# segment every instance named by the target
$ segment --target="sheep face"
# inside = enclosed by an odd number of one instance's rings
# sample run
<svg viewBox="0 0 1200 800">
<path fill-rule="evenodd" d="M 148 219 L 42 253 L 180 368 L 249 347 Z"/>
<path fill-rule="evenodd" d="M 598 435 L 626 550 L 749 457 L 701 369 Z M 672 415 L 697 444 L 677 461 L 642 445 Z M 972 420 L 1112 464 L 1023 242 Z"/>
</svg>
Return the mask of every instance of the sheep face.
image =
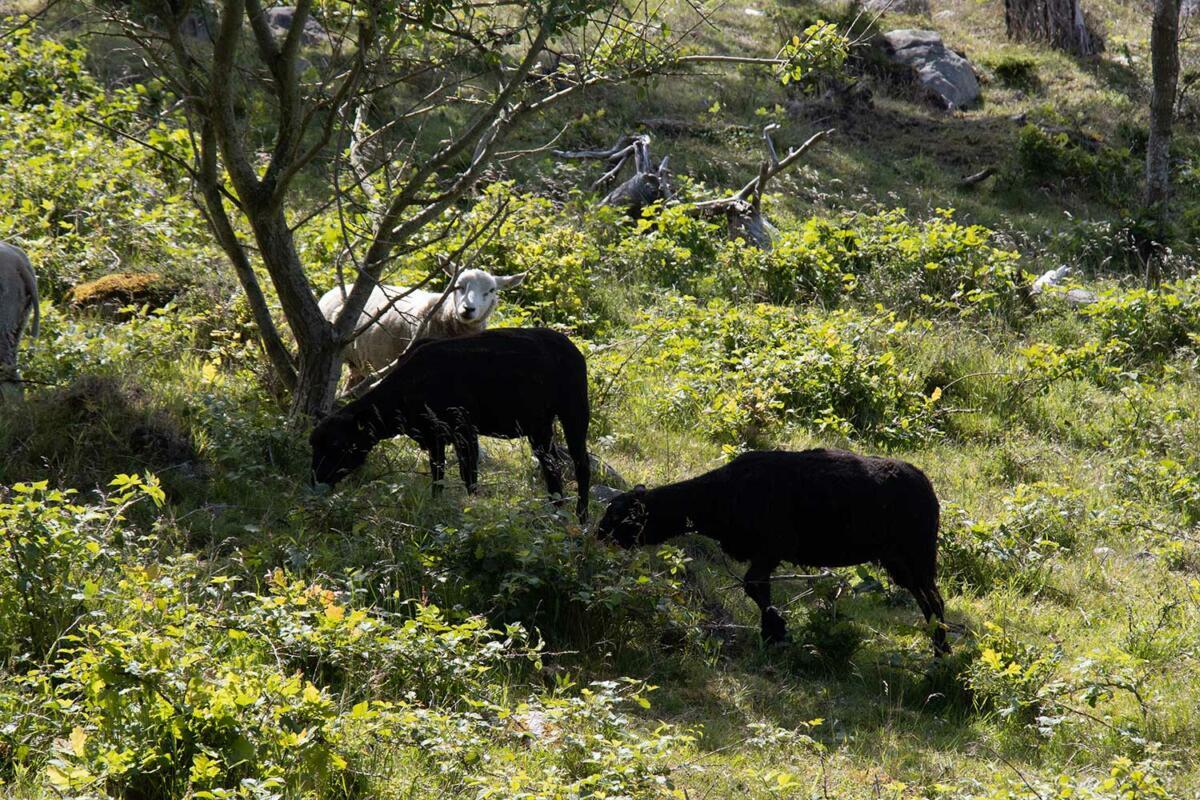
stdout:
<svg viewBox="0 0 1200 800">
<path fill-rule="evenodd" d="M 364 463 L 371 448 L 375 442 L 375 437 L 355 420 L 335 414 L 322 421 L 312 432 L 309 439 L 312 450 L 312 477 L 314 482 L 334 485 Z"/>
<path fill-rule="evenodd" d="M 624 548 L 631 548 L 641 543 L 648 515 L 644 501 L 646 488 L 639 484 L 634 490 L 615 497 L 609 505 L 597 528 L 596 535 L 601 540 L 612 540 Z"/>
<path fill-rule="evenodd" d="M 496 307 L 499 292 L 506 288 L 519 285 L 525 279 L 525 273 L 512 276 L 494 276 L 484 270 L 470 269 L 462 272 L 459 276 L 454 288 L 452 313 L 459 322 L 475 325 L 483 325 Z"/>
</svg>

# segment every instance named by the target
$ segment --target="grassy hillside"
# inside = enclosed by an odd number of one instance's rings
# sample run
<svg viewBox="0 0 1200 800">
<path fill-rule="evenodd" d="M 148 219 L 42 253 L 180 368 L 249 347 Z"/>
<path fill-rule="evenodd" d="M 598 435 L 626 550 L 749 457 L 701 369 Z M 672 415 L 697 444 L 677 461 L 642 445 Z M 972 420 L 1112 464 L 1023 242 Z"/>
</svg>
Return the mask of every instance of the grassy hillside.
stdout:
<svg viewBox="0 0 1200 800">
<path fill-rule="evenodd" d="M 480 495 L 467 497 L 455 472 L 443 497 L 431 498 L 427 463 L 409 440 L 389 441 L 333 493 L 308 486 L 309 449 L 259 351 L 246 305 L 173 163 L 93 122 L 130 119 L 160 91 L 88 30 L 97 22 L 70 5 L 53 6 L 35 35 L 6 38 L 0 52 L 0 238 L 24 245 L 43 279 L 42 336 L 21 346 L 26 396 L 0 407 L 0 797 L 50 797 L 907 798 L 1148 800 L 1200 794 L 1200 278 L 1195 277 L 1195 107 L 1185 101 L 1178 147 L 1177 237 L 1168 284 L 1144 291 L 1123 232 L 1137 224 L 1137 172 L 1146 129 L 1148 34 L 1146 4 L 1093 0 L 1109 49 L 1092 62 L 1005 42 L 999 0 L 932 0 L 932 18 L 860 19 L 863 33 L 930 25 L 975 62 L 984 78 L 982 107 L 948 114 L 925 106 L 863 46 L 853 63 L 873 102 L 851 108 L 796 94 L 751 68 L 657 79 L 649 87 L 614 89 L 536 121 L 519 139 L 537 145 L 566 125 L 563 148 L 606 146 L 624 132 L 648 129 L 686 191 L 698 196 L 739 186 L 757 170 L 762 125 L 779 121 L 783 144 L 797 144 L 819 126 L 837 128 L 766 200 L 780 238 L 764 253 L 675 208 L 632 222 L 580 193 L 600 168 L 537 155 L 499 167 L 462 211 L 480 220 L 506 202 L 505 230 L 480 248 L 478 266 L 531 277 L 503 299 L 496 325 L 550 325 L 569 332 L 588 357 L 593 415 L 590 448 L 629 483 L 660 484 L 701 473 L 748 449 L 834 446 L 906 458 L 928 473 L 941 499 L 940 585 L 946 596 L 953 656 L 935 660 L 915 603 L 872 564 L 774 582 L 793 641 L 764 648 L 739 565 L 696 536 L 628 553 L 608 547 L 547 501 L 527 445 L 488 440 Z M 695 38 L 704 51 L 768 56 L 787 34 L 819 16 L 849 24 L 857 13 L 833 3 L 763 1 L 721 4 Z M 111 317 L 71 309 L 66 290 L 80 280 L 126 270 L 171 275 L 175 300 Z M 1024 290 L 1034 273 L 1070 262 L 1099 301 L 1079 309 L 1054 290 L 1031 304 Z M 299 235 L 320 286 L 333 280 L 324 217 Z M 182 135 L 166 126 L 146 133 L 168 154 Z M 416 279 L 427 266 L 418 255 L 400 264 L 400 276 Z M 960 179 L 991 165 L 998 175 L 970 189 Z"/>
</svg>

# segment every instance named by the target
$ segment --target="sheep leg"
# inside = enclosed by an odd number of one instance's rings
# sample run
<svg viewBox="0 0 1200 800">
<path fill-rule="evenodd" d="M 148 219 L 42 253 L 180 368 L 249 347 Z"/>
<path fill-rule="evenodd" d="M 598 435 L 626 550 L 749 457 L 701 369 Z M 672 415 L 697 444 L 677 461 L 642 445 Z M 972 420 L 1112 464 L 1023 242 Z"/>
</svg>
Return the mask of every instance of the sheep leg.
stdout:
<svg viewBox="0 0 1200 800">
<path fill-rule="evenodd" d="M 460 474 L 469 494 L 476 493 L 478 486 L 479 445 L 477 436 L 467 431 L 459 431 L 454 437 L 454 446 L 459 465 Z"/>
<path fill-rule="evenodd" d="M 919 578 L 906 564 L 893 562 L 884 562 L 885 568 L 896 584 L 908 591 L 915 599 L 928 625 L 936 615 L 938 622 L 932 633 L 932 637 L 935 655 L 940 656 L 949 654 L 950 650 L 946 640 L 946 632 L 944 622 L 944 602 L 932 578 Z"/>
<path fill-rule="evenodd" d="M 935 655 L 940 656 L 949 655 L 951 651 L 947 642 L 946 631 L 944 601 L 935 583 L 931 581 L 921 590 L 930 608 L 930 613 L 925 614 L 927 623 L 933 617 L 937 617 L 938 623 L 932 633 Z"/>
<path fill-rule="evenodd" d="M 586 441 L 582 439 L 568 441 L 568 450 L 574 463 L 578 495 L 576 510 L 577 516 L 581 524 L 587 521 L 590 481 L 590 475 L 591 465 L 586 446 Z"/>
<path fill-rule="evenodd" d="M 770 577 L 777 564 L 753 561 L 744 579 L 744 587 L 747 594 L 759 607 L 761 615 L 761 634 L 764 641 L 773 644 L 785 642 L 787 638 L 785 622 L 779 610 L 771 604 L 771 592 Z"/>
<path fill-rule="evenodd" d="M 586 400 L 586 388 L 579 407 L 571 407 L 559 413 L 570 459 L 574 466 L 578 494 L 576 510 L 577 516 L 581 524 L 586 522 L 591 478 L 591 463 L 587 448 L 587 433 L 589 421 Z M 564 460 L 560 452 L 560 462 Z"/>
<path fill-rule="evenodd" d="M 560 462 L 556 455 L 553 440 L 553 428 L 549 426 L 545 429 L 529 435 L 529 439 L 533 452 L 539 463 L 547 489 L 557 507 L 561 507 L 563 500 L 563 482 Z"/>
</svg>

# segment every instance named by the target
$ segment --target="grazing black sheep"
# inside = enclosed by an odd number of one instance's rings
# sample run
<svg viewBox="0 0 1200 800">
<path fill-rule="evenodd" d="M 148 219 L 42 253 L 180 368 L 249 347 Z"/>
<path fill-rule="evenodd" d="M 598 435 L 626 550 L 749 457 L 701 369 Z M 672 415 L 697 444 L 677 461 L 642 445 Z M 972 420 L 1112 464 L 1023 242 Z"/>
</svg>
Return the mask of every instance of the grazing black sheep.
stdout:
<svg viewBox="0 0 1200 800">
<path fill-rule="evenodd" d="M 468 493 L 476 491 L 478 479 L 479 435 L 507 438 L 528 437 L 551 495 L 562 494 L 561 467 L 553 446 L 553 422 L 560 419 L 579 490 L 577 513 L 581 521 L 586 519 L 590 471 L 586 440 L 590 417 L 585 357 L 565 335 L 546 329 L 497 329 L 462 338 L 418 340 L 387 377 L 360 398 L 322 420 L 311 433 L 313 480 L 333 485 L 362 464 L 376 443 L 404 432 L 428 452 L 436 496 L 444 476 L 446 443 L 453 444 Z"/>
<path fill-rule="evenodd" d="M 932 633 L 936 653 L 949 653 L 944 627 L 944 603 L 935 582 L 939 504 L 929 480 L 918 468 L 899 460 L 860 456 L 846 451 L 817 449 L 800 452 L 764 451 L 745 453 L 722 467 L 696 477 L 648 491 L 642 485 L 613 499 L 596 531 L 601 539 L 612 538 L 623 547 L 660 543 L 676 535 L 693 532 L 712 538 L 735 560 L 751 562 L 744 581 L 745 591 L 761 610 L 762 637 L 770 643 L 785 639 L 783 615 L 771 604 L 770 575 L 782 561 L 812 566 L 837 567 L 875 561 L 884 567 L 894 581 L 914 595 L 927 621 L 935 614 L 940 623 Z"/>
</svg>

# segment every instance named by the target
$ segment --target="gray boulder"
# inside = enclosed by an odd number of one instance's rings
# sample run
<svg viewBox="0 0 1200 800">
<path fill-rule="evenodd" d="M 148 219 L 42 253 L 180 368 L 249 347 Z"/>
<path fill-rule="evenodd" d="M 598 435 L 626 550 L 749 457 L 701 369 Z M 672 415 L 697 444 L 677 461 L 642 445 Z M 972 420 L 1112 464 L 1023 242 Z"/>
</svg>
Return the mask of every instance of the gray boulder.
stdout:
<svg viewBox="0 0 1200 800">
<path fill-rule="evenodd" d="M 865 0 L 862 7 L 871 12 L 888 12 L 900 14 L 927 15 L 930 13 L 930 7 L 929 0 Z"/>
<path fill-rule="evenodd" d="M 285 37 L 292 25 L 296 11 L 295 7 L 287 6 L 281 6 L 267 9 L 263 13 L 269 25 L 276 36 Z M 328 40 L 328 34 L 318 21 L 309 16 L 305 19 L 302 38 L 302 43 L 306 45 L 314 45 Z"/>
<path fill-rule="evenodd" d="M 973 68 L 969 61 L 959 54 L 947 48 L 937 32 L 927 30 L 901 29 L 884 34 L 887 49 L 892 60 L 913 70 L 920 85 L 939 105 L 949 110 L 965 108 L 975 103 L 980 97 L 979 84 Z"/>
</svg>

